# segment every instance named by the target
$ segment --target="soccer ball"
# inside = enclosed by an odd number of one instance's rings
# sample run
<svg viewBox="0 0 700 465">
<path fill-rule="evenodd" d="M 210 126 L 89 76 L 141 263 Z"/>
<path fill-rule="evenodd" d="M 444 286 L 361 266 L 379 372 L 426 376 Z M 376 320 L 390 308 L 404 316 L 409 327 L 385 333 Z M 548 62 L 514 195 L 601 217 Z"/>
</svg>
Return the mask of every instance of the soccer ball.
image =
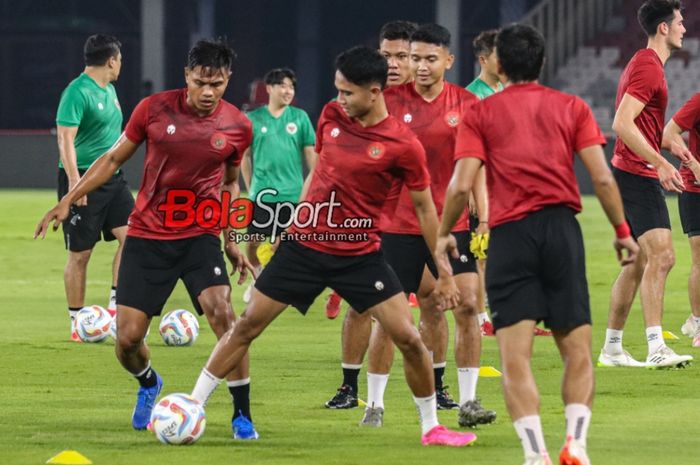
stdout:
<svg viewBox="0 0 700 465">
<path fill-rule="evenodd" d="M 199 334 L 199 326 L 197 318 L 193 314 L 186 310 L 178 309 L 167 313 L 160 321 L 159 331 L 166 345 L 173 346 L 188 346 L 193 344 L 196 340 Z"/>
<path fill-rule="evenodd" d="M 99 305 L 91 305 L 93 306 L 84 307 L 79 311 L 75 319 L 75 329 L 80 339 L 84 342 L 101 342 L 109 336 L 110 328 L 113 319 L 109 312 Z"/>
<path fill-rule="evenodd" d="M 158 439 L 163 443 L 181 445 L 191 444 L 198 440 L 204 432 L 206 424 L 205 412 L 201 404 L 188 394 L 177 393 L 163 397 L 153 409 L 150 427 Z"/>
</svg>

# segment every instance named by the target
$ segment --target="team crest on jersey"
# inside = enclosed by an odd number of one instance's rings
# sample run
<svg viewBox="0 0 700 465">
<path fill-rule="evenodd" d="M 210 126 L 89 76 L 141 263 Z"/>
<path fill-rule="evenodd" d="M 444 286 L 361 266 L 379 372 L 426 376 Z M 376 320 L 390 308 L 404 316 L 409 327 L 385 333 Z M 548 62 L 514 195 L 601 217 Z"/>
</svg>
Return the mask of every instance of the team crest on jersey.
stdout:
<svg viewBox="0 0 700 465">
<path fill-rule="evenodd" d="M 286 130 L 288 133 L 288 134 L 292 135 L 296 134 L 298 129 L 297 125 L 293 122 L 291 122 L 286 125 Z"/>
<path fill-rule="evenodd" d="M 412 115 L 410 113 L 406 113 L 403 117 L 403 121 L 406 123 L 411 123 L 412 121 Z"/>
<path fill-rule="evenodd" d="M 449 111 L 445 116 L 445 122 L 451 127 L 456 127 L 459 123 L 460 119 L 460 115 L 458 112 L 454 111 Z"/>
<path fill-rule="evenodd" d="M 121 107 L 119 102 L 117 98 L 115 96 L 114 102 L 115 106 L 120 110 L 121 110 Z"/>
<path fill-rule="evenodd" d="M 217 150 L 221 150 L 225 147 L 226 143 L 226 136 L 222 133 L 218 133 L 218 132 L 213 134 L 210 140 L 210 143 L 213 148 Z"/>
<path fill-rule="evenodd" d="M 175 125 L 171 124 L 167 126 L 166 130 L 167 134 L 171 135 L 175 133 L 176 132 L 176 128 Z"/>
<path fill-rule="evenodd" d="M 382 158 L 385 152 L 385 147 L 382 143 L 378 142 L 373 142 L 368 148 L 367 153 L 369 157 L 375 160 Z"/>
<path fill-rule="evenodd" d="M 330 135 L 331 137 L 336 138 L 339 136 L 340 132 L 339 128 L 336 127 L 331 130 Z"/>
</svg>

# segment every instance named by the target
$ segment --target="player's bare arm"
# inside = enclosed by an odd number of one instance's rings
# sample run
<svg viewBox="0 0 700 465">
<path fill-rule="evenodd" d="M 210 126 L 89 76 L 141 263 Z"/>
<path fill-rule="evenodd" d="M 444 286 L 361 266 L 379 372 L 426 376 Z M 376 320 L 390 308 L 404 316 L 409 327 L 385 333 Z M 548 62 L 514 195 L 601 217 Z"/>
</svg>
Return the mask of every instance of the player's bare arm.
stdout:
<svg viewBox="0 0 700 465">
<path fill-rule="evenodd" d="M 476 215 L 479 219 L 479 223 L 475 231 L 478 234 L 483 234 L 488 233 L 488 217 L 489 213 L 488 208 L 488 197 L 487 192 L 485 167 L 483 166 L 478 170 L 474 186 L 472 190 L 476 209 Z"/>
<path fill-rule="evenodd" d="M 236 242 L 231 241 L 231 233 L 235 232 L 232 227 L 228 226 L 222 231 L 224 244 L 224 250 L 233 267 L 231 276 L 238 272 L 240 275 L 237 283 L 240 285 L 246 281 L 249 270 L 255 278 L 254 268 L 241 250 Z M 230 198 L 235 199 L 240 195 L 239 180 L 239 175 L 240 171 L 239 167 L 227 165 L 225 172 L 221 190 L 230 193 Z"/>
<path fill-rule="evenodd" d="M 685 132 L 672 118 L 664 128 L 662 143 L 662 147 L 668 150 L 686 166 L 692 171 L 696 179 L 700 179 L 700 162 L 697 161 L 688 148 L 682 135 Z"/>
<path fill-rule="evenodd" d="M 616 134 L 630 150 L 642 158 L 650 164 L 656 169 L 659 176 L 659 181 L 666 190 L 674 192 L 682 192 L 683 188 L 683 181 L 677 169 L 667 161 L 649 144 L 635 123 L 635 119 L 640 115 L 645 106 L 645 104 L 627 93 L 623 96 L 615 116 L 612 127 Z"/>
<path fill-rule="evenodd" d="M 318 159 L 318 155 L 315 151 L 314 146 L 304 146 L 303 153 L 309 173 L 313 172 Z"/>
<path fill-rule="evenodd" d="M 249 146 L 244 152 L 241 162 L 240 170 L 243 178 L 244 183 L 244 187 L 249 191 L 251 187 L 252 175 L 252 152 Z"/>
<path fill-rule="evenodd" d="M 415 209 L 417 218 L 420 224 L 422 234 L 430 250 L 432 251 L 436 250 L 437 231 L 439 224 L 437 213 L 431 194 L 430 188 L 420 191 L 410 191 L 411 198 Z M 452 276 L 451 269 L 438 266 L 438 277 L 433 296 L 440 304 L 443 309 L 455 308 L 459 301 L 459 292 Z"/>
<path fill-rule="evenodd" d="M 130 141 L 123 133 L 113 147 L 93 163 L 73 189 L 69 191 L 57 205 L 46 213 L 35 229 L 34 238 L 40 237 L 44 238 L 47 231 L 49 223 L 53 221 L 53 230 L 56 231 L 61 223 L 68 217 L 70 206 L 78 199 L 91 192 L 109 180 L 120 167 L 136 152 L 138 145 Z"/>
<path fill-rule="evenodd" d="M 80 176 L 77 165 L 77 156 L 75 148 L 75 140 L 78 130 L 78 126 L 65 126 L 57 125 L 57 141 L 60 159 L 67 176 L 69 184 L 69 191 L 73 189 L 80 180 Z M 74 203 L 78 206 L 83 206 L 87 205 L 87 197 L 83 196 Z"/>
<path fill-rule="evenodd" d="M 607 164 L 603 150 L 600 145 L 593 145 L 580 150 L 579 155 L 591 178 L 595 194 L 611 224 L 617 229 L 626 227 L 626 222 L 621 198 L 618 188 L 611 171 Z M 617 237 L 613 243 L 619 263 L 623 266 L 633 263 L 636 259 L 640 248 L 630 234 L 628 225 L 626 237 Z"/>
</svg>

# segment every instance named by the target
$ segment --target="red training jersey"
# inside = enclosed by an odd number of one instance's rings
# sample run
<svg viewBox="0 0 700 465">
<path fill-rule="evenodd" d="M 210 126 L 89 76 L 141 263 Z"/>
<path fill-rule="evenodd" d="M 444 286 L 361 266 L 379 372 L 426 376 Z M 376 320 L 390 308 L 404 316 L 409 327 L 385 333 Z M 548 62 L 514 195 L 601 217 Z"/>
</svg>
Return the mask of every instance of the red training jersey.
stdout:
<svg viewBox="0 0 700 465">
<path fill-rule="evenodd" d="M 431 179 L 431 191 L 438 215 L 442 215 L 446 191 L 453 172 L 454 164 L 454 154 L 459 123 L 472 105 L 478 101 L 475 96 L 461 87 L 446 82 L 441 93 L 432 101 L 426 101 L 415 89 L 415 83 L 411 82 L 403 85 L 388 88 L 383 93 L 390 114 L 410 128 L 424 147 Z M 387 209 L 384 213 L 382 221 L 382 230 L 389 233 L 408 234 L 422 234 L 408 189 L 404 185 L 400 192 L 398 202 L 394 210 Z M 464 211 L 453 231 L 469 231 L 468 212 Z"/>
<path fill-rule="evenodd" d="M 474 105 L 460 126 L 455 158 L 475 157 L 485 162 L 490 211 L 489 226 L 493 228 L 504 223 L 519 220 L 532 213 L 551 205 L 564 205 L 579 213 L 581 209 L 580 195 L 574 169 L 573 153 L 594 145 L 603 145 L 606 141 L 588 106 L 581 98 L 560 92 L 535 83 L 511 85 Z"/>
<path fill-rule="evenodd" d="M 698 153 L 700 149 L 700 93 L 696 93 L 690 100 L 686 102 L 683 106 L 672 118 L 680 128 L 689 132 L 689 149 L 695 158 L 700 161 Z M 700 185 L 689 168 L 682 166 L 680 172 L 684 182 L 686 192 L 700 193 Z"/>
<path fill-rule="evenodd" d="M 615 106 L 617 110 L 624 95 L 628 94 L 643 103 L 645 107 L 636 119 L 635 123 L 649 144 L 659 153 L 665 121 L 665 112 L 668 101 L 668 90 L 664 72 L 663 64 L 655 51 L 651 49 L 638 50 L 624 70 L 619 81 Z M 658 178 L 656 170 L 646 161 L 630 150 L 618 137 L 615 143 L 612 165 L 620 170 L 645 177 Z"/>
<path fill-rule="evenodd" d="M 252 123 L 233 105 L 222 99 L 213 113 L 203 117 L 196 114 L 186 103 L 187 89 L 179 89 L 154 94 L 142 100 L 135 109 L 125 129 L 125 136 L 136 145 L 147 141 L 143 178 L 136 200 L 134 209 L 129 218 L 128 235 L 149 239 L 173 240 L 208 234 L 219 235 L 221 231 L 219 225 L 205 229 L 196 223 L 182 228 L 165 227 L 165 213 L 158 207 L 166 202 L 166 193 L 172 189 L 188 189 L 195 193 L 195 206 L 205 198 L 221 202 L 221 187 L 226 165 L 239 166 L 243 152 L 252 142 Z M 182 219 L 175 213 L 175 219 Z"/>
<path fill-rule="evenodd" d="M 317 126 L 316 151 L 319 156 L 305 201 L 315 205 L 330 201 L 332 195 L 340 206 L 333 209 L 329 219 L 327 207 L 317 209 L 318 220 L 304 227 L 298 226 L 309 223 L 309 208 L 299 208 L 296 224 L 288 229 L 288 233 L 328 233 L 357 235 L 353 240 L 321 241 L 299 239 L 300 243 L 309 248 L 333 255 L 354 256 L 375 252 L 380 248 L 380 216 L 387 200 L 401 183 L 411 190 L 425 190 L 431 185 L 424 150 L 417 138 L 408 128 L 390 116 L 373 126 L 365 127 L 347 115 L 337 102 L 330 102 L 324 107 Z M 368 219 L 372 224 L 358 227 L 356 219 Z M 367 240 L 356 240 L 362 233 L 367 233 Z"/>
</svg>

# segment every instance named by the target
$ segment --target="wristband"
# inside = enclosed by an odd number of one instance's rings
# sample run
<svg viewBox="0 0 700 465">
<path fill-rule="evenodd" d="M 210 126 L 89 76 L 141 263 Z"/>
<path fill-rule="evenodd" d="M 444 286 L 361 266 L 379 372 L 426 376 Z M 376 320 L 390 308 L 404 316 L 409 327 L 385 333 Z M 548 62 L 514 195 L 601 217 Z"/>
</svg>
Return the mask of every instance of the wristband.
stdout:
<svg viewBox="0 0 700 465">
<path fill-rule="evenodd" d="M 631 231 L 629 226 L 627 222 L 625 220 L 623 223 L 615 227 L 615 233 L 617 238 L 619 239 L 623 239 L 631 236 Z"/>
</svg>

